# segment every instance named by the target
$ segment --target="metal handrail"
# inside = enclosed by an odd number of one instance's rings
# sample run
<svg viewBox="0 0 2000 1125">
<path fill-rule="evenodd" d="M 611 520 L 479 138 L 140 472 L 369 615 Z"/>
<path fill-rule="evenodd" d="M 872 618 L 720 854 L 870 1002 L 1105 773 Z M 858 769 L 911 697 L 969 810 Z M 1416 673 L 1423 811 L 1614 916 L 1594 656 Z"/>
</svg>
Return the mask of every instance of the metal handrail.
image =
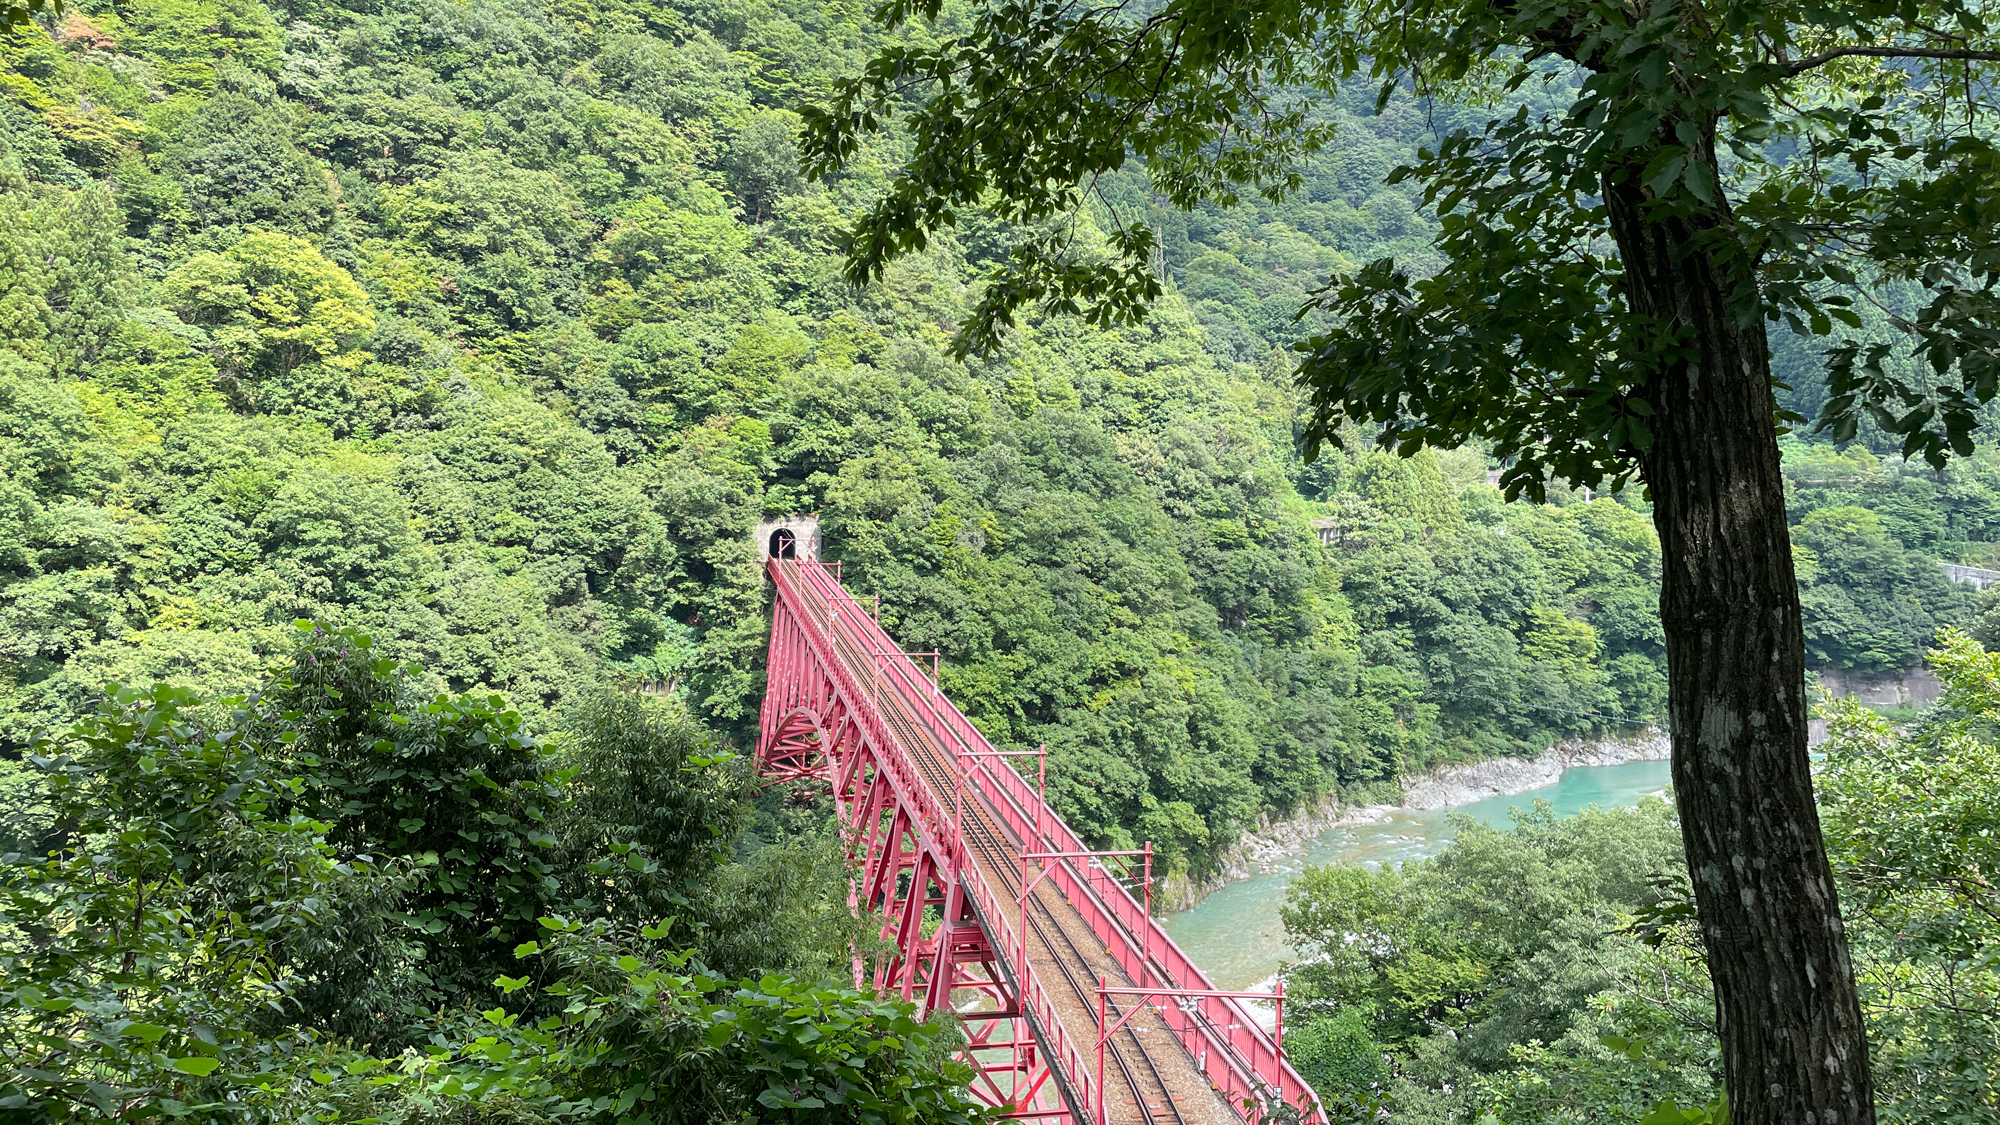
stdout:
<svg viewBox="0 0 2000 1125">
<path fill-rule="evenodd" d="M 1071 1040 L 1052 1001 L 1027 962 L 1012 966 L 1018 995 L 1024 1010 L 1054 1055 L 1063 1061 L 1061 1076 L 1077 1090 L 1082 1105 L 1093 1104 L 1097 1094 L 1085 1054 Z M 818 623 L 802 617 L 802 632 L 848 697 L 848 712 L 865 717 L 861 733 L 878 747 L 887 747 L 893 753 L 877 756 L 892 762 L 899 772 L 915 770 L 907 749 L 870 708 L 858 708 L 859 701 L 871 698 L 852 684 L 829 639 L 817 636 Z M 964 880 L 982 917 L 1005 928 L 1008 913 L 982 878 Z M 937 839 L 950 841 L 937 849 L 941 869 L 963 871 L 973 867 L 961 836 L 940 831 Z M 928 785 L 919 776 L 913 779 L 922 796 L 912 803 L 934 816 L 942 828 L 949 824 Z M 799 568 L 811 585 L 826 575 L 815 561 L 800 562 Z M 799 596 L 781 575 L 781 568 L 773 567 L 774 580 L 780 582 L 780 592 Z M 823 588 L 813 590 L 831 611 L 839 605 Z M 835 613 L 828 614 L 837 625 L 853 626 Z M 837 584 L 834 589 L 850 603 L 855 599 Z"/>
<path fill-rule="evenodd" d="M 815 560 L 803 560 L 798 569 L 840 623 L 858 633 L 879 674 L 888 672 L 890 689 L 914 712 L 924 711 L 933 737 L 954 755 L 959 773 L 1024 846 L 1079 852 L 1089 850 L 1063 820 L 1010 768 L 996 771 L 982 751 L 991 752 L 991 744 L 942 692 L 941 685 L 925 676 L 854 597 Z M 1191 1048 L 1188 1037 L 1197 1034 L 1214 1049 L 1195 1053 L 1211 1081 L 1237 1102 L 1276 1095 L 1291 1105 L 1317 1108 L 1318 1096 L 1285 1058 L 1280 1046 L 1233 996 L 1200 996 L 1194 1011 L 1162 1010 L 1167 1023 Z M 1136 980 L 1149 974 L 1175 988 L 1192 992 L 1216 992 L 1212 983 L 1127 889 L 1111 878 L 1090 876 L 1068 861 L 1058 861 L 1057 884 L 1125 971 Z M 979 879 L 970 880 L 984 914 L 1005 928 L 1006 916 Z M 1092 884 L 1107 882 L 1116 887 L 1115 894 Z M 1017 967 L 1023 981 L 1030 976 L 1025 965 Z M 962 852 L 963 842 L 955 839 L 953 852 Z M 1062 1051 L 1064 1058 L 1074 1057 L 1073 1048 Z"/>
</svg>

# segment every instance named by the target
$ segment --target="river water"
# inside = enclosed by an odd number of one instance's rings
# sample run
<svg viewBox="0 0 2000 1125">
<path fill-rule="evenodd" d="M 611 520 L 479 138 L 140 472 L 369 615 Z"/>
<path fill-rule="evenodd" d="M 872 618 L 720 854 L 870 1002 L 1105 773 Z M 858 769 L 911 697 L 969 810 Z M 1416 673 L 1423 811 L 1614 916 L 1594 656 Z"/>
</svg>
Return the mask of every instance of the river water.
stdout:
<svg viewBox="0 0 2000 1125">
<path fill-rule="evenodd" d="M 1189 910 L 1167 917 L 1162 924 L 1168 933 L 1220 989 L 1260 988 L 1290 956 L 1279 913 L 1288 883 L 1305 866 L 1344 861 L 1374 866 L 1426 857 L 1442 849 L 1454 835 L 1449 814 L 1460 811 L 1486 823 L 1508 824 L 1510 808 L 1528 809 L 1537 799 L 1550 801 L 1557 816 L 1571 816 L 1593 805 L 1607 808 L 1635 805 L 1641 797 L 1663 793 L 1670 781 L 1669 764 L 1663 760 L 1567 769 L 1554 784 L 1508 796 L 1491 798 L 1452 809 L 1393 809 L 1385 822 L 1331 828 L 1301 852 L 1288 857 L 1282 868 L 1228 885 Z"/>
</svg>

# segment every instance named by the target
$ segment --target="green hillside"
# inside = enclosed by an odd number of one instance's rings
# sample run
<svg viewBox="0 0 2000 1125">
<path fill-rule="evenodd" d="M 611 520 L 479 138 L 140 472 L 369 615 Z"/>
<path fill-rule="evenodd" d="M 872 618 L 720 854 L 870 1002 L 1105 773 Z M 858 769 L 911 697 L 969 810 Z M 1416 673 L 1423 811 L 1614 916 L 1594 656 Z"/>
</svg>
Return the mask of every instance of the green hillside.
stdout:
<svg viewBox="0 0 2000 1125">
<path fill-rule="evenodd" d="M 750 526 L 767 513 L 821 512 L 829 551 L 910 647 L 945 652 L 947 688 L 998 742 L 1050 745 L 1059 805 L 1094 840 L 1157 839 L 1176 864 L 1199 869 L 1256 813 L 1334 791 L 1384 795 L 1399 772 L 1654 717 L 1663 693 L 1651 530 L 1629 504 L 1501 505 L 1475 451 L 1403 461 L 1358 449 L 1305 467 L 1295 459 L 1286 351 L 1291 310 L 1328 267 L 1353 255 L 1423 250 L 1429 220 L 1376 178 L 1425 128 L 1407 105 L 1375 118 L 1341 111 L 1346 131 L 1295 204 L 1185 217 L 1165 262 L 1179 287 L 1145 328 L 1110 333 L 1059 320 L 1030 326 L 1001 357 L 960 365 L 944 347 L 985 262 L 1011 235 L 975 224 L 863 293 L 837 280 L 839 225 L 894 163 L 890 151 L 838 182 L 807 183 L 796 173 L 792 113 L 872 41 L 860 12 L 809 4 L 704 8 L 458 4 L 277 8 L 182 3 L 74 6 L 58 26 L 24 28 L 7 42 L 4 222 L 6 515 L 0 734 L 13 747 L 84 712 L 103 683 L 172 680 L 215 694 L 245 690 L 288 651 L 297 618 L 360 627 L 451 690 L 498 690 L 533 718 L 606 681 L 670 691 L 738 733 L 755 713 L 765 624 Z"/>
<path fill-rule="evenodd" d="M 1293 314 L 1329 271 L 1389 254 L 1422 273 L 1438 227 L 1412 186 L 1382 183 L 1427 137 L 1491 111 L 1353 91 L 1316 105 L 1338 132 L 1289 200 L 1172 213 L 1135 167 L 1104 179 L 1099 201 L 1156 223 L 1167 294 L 1143 326 L 1108 331 L 1061 316 L 1026 323 L 998 355 L 959 362 L 949 348 L 991 265 L 1025 234 L 976 215 L 863 291 L 841 280 L 843 223 L 895 174 L 893 138 L 826 183 L 798 172 L 795 113 L 882 45 L 868 5 L 836 0 L 352 0 L 87 0 L 0 35 L 0 1052 L 0 1111 L 32 1121 L 823 1122 L 900 1104 L 898 1121 L 971 1123 L 951 1027 L 841 987 L 857 938 L 837 842 L 812 802 L 754 790 L 744 759 L 761 696 L 768 602 L 750 529 L 768 515 L 818 513 L 828 554 L 907 648 L 942 651 L 944 689 L 1000 745 L 1049 747 L 1051 801 L 1096 846 L 1154 841 L 1175 874 L 1206 875 L 1255 819 L 1323 798 L 1390 800 L 1407 772 L 1653 724 L 1665 713 L 1658 545 L 1643 494 L 1505 503 L 1478 448 L 1395 456 L 1354 440 L 1307 465 L 1294 453 Z M 1294 974 L 1300 1063 L 1355 1121 L 1689 1123 L 1719 1082 L 1710 995 L 1668 807 L 1470 833 L 1446 855 L 1398 874 L 1319 869 L 1297 884 L 1288 921 L 1315 963 Z M 1994 1119 L 1993 888 L 1957 873 L 1991 869 L 1993 667 L 2000 603 L 1947 580 L 1938 562 L 2000 566 L 2000 452 L 1989 444 L 1942 473 L 1904 462 L 1878 430 L 1839 448 L 1800 428 L 1784 444 L 1810 664 L 1869 676 L 1903 673 L 1944 637 L 1947 704 L 1901 732 L 1852 707 L 1838 719 L 1826 809 L 1892 1121 Z M 1807 416 L 1827 397 L 1815 354 L 1778 339 L 1782 403 Z"/>
</svg>

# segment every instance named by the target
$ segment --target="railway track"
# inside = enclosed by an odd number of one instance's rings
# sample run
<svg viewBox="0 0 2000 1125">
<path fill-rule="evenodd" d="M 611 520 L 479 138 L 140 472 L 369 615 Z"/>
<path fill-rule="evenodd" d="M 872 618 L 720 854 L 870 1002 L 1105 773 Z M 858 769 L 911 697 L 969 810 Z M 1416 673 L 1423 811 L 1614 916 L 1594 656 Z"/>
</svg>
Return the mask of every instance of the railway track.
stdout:
<svg viewBox="0 0 2000 1125">
<path fill-rule="evenodd" d="M 1106 1043 L 1106 1061 L 1131 1097 L 1135 1120 L 1146 1125 L 1191 1125 L 1161 1070 L 1161 1063 L 1140 1036 L 1142 1030 L 1166 1033 L 1166 1026 L 1146 1027 L 1138 1015 Z M 1053 887 L 1043 885 L 1030 895 L 1029 927 L 1046 955 L 1042 960 L 1056 968 L 1081 1012 L 1090 1013 L 1092 1039 L 1095 1034 L 1097 968 L 1060 916 Z M 981 876 L 1004 889 L 1004 898 L 1020 898 L 1019 858 L 1024 844 L 994 820 L 983 799 L 970 792 L 962 803 L 961 831 L 974 853 Z M 909 752 L 934 793 L 941 797 L 957 790 L 958 772 L 944 760 L 949 755 L 896 691 L 874 694 L 875 708 Z M 873 681 L 873 657 L 849 628 L 841 613 L 815 595 L 802 599 L 857 685 Z M 1125 984 L 1121 970 L 1107 954 L 1099 959 L 1106 974 Z M 1159 1048 L 1185 1054 L 1177 1041 Z M 846 612 L 859 612 L 859 605 L 846 607 Z M 1071 1028 L 1073 1038 L 1083 1029 Z M 1123 1013 L 1114 1007 L 1112 1017 Z"/>
<path fill-rule="evenodd" d="M 1175 1125 L 1183 1125 L 1184 1121 L 1150 1051 L 1138 1037 L 1138 1030 L 1129 1024 L 1107 1044 L 1107 1056 L 1130 1092 L 1140 1118 L 1149 1125 L 1159 1125 L 1161 1109 Z M 1037 887 L 1028 918 L 1031 929 L 1051 956 L 1077 1002 L 1087 1010 L 1095 1010 L 1095 978 L 1087 955 L 1044 897 L 1054 892 Z M 1011 897 L 1019 897 L 1020 878 L 1016 867 L 1018 852 L 1009 853 L 993 840 L 997 828 L 977 801 L 969 802 L 978 827 L 967 832 L 967 839 L 978 854 L 982 873 L 995 876 Z M 933 787 L 950 782 L 938 776 L 943 768 L 929 752 L 918 752 L 920 765 Z M 907 745 L 921 741 L 908 716 L 898 714 L 889 720 Z"/>
</svg>

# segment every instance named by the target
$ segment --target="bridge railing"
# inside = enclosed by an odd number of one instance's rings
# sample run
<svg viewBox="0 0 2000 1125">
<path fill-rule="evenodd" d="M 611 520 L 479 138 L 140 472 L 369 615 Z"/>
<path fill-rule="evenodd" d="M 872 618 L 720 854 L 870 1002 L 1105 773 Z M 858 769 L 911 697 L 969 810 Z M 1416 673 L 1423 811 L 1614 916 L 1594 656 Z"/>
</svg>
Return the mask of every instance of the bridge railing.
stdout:
<svg viewBox="0 0 2000 1125">
<path fill-rule="evenodd" d="M 831 646 L 831 638 L 821 638 L 809 618 L 798 622 L 806 644 L 817 651 L 819 663 L 835 681 L 846 698 L 848 712 L 864 738 L 876 746 L 896 752 L 878 755 L 878 765 L 888 776 L 890 784 L 905 808 L 913 810 L 913 822 L 921 845 L 934 851 L 942 867 L 949 868 L 952 857 L 962 858 L 963 844 L 956 837 L 952 818 L 915 768 L 912 760 L 874 710 L 857 705 L 870 694 L 855 683 Z M 789 584 L 779 568 L 773 568 L 773 577 L 783 593 L 789 591 Z"/>
<path fill-rule="evenodd" d="M 915 771 L 908 748 L 872 713 L 863 733 L 879 748 L 886 767 L 908 772 L 921 792 L 914 801 L 926 809 L 925 819 L 945 826 L 935 836 L 947 860 L 939 866 L 969 890 L 977 908 L 999 942 L 1020 1003 L 1042 1037 L 1044 1047 L 1059 1064 L 1055 1069 L 1079 1109 L 1096 1104 L 1094 1052 L 1072 1040 L 1057 1008 L 1029 964 L 1006 955 L 1005 950 L 1020 948 L 1013 904 L 1002 901 L 980 876 L 942 800 Z M 908 703 L 913 701 L 910 686 L 922 677 L 854 598 L 812 559 L 798 565 L 810 595 L 827 607 L 832 625 L 874 652 L 895 650 L 895 662 L 875 655 L 876 666 L 890 674 L 886 687 Z M 874 701 L 876 684 L 864 688 L 837 672 L 850 712 L 863 712 L 862 700 Z M 833 670 L 842 667 L 828 637 L 822 657 Z M 771 568 L 782 595 L 792 591 L 780 567 Z M 810 626 L 804 630 L 809 642 L 820 648 L 820 640 Z M 934 713 L 928 707 L 911 709 L 927 717 Z"/>
<path fill-rule="evenodd" d="M 882 655 L 876 657 L 885 684 L 925 720 L 934 738 L 954 754 L 960 777 L 998 816 L 1026 851 L 1085 852 L 1090 850 L 1018 772 L 987 755 L 992 745 L 900 649 L 870 614 L 815 560 L 800 566 L 817 593 L 831 605 L 845 605 L 844 619 Z M 1310 1111 L 1319 1105 L 1315 1091 L 1287 1062 L 1277 1041 L 1233 997 L 1189 997 L 1161 1008 L 1167 1026 L 1177 1033 L 1210 1080 L 1238 1107 L 1247 1099 L 1265 1100 L 1273 1096 Z M 1215 992 L 1214 985 L 1110 871 L 1070 860 L 1054 860 L 1051 878 L 1128 976 L 1142 985 Z M 982 901 L 981 910 L 990 923 L 1008 930 L 1019 949 L 1012 912 Z"/>
</svg>

